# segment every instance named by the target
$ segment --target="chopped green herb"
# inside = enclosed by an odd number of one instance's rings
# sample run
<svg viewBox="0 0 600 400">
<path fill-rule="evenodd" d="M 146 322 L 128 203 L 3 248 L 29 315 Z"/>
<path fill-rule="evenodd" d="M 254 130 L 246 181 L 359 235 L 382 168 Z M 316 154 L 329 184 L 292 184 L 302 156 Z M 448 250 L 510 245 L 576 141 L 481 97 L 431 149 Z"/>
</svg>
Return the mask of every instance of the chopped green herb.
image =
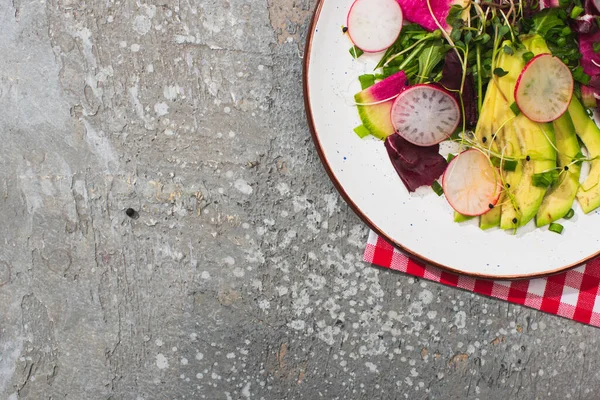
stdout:
<svg viewBox="0 0 600 400">
<path fill-rule="evenodd" d="M 364 125 L 360 125 L 354 129 L 354 132 L 361 138 L 363 138 L 369 135 L 370 135 L 370 131 Z"/>
<path fill-rule="evenodd" d="M 353 58 L 357 59 L 358 58 L 364 54 L 364 51 L 359 48 L 355 46 L 354 46 L 349 49 L 349 53 L 351 54 Z"/>
<path fill-rule="evenodd" d="M 448 154 L 447 158 L 447 162 L 450 163 L 455 157 L 456 159 L 456 155 L 451 153 L 449 154 Z"/>
<path fill-rule="evenodd" d="M 546 188 L 551 186 L 558 181 L 559 177 L 559 172 L 560 171 L 556 170 L 549 171 L 533 175 L 532 181 L 534 186 Z"/>
<path fill-rule="evenodd" d="M 508 160 L 504 159 L 504 160 L 501 159 L 496 157 L 492 157 L 491 160 L 493 165 L 498 168 L 502 167 L 503 170 L 510 172 L 514 172 L 516 169 L 518 165 L 518 161 L 514 160 Z"/>
<path fill-rule="evenodd" d="M 565 217 L 563 218 L 568 220 L 574 217 L 575 213 L 573 209 L 570 209 L 568 213 L 564 216 Z"/>
<path fill-rule="evenodd" d="M 600 52 L 600 42 L 597 42 L 593 44 L 593 51 L 597 53 L 598 52 Z"/>
<path fill-rule="evenodd" d="M 561 224 L 555 223 L 551 223 L 549 227 L 549 231 L 559 234 L 562 234 L 564 228 Z"/>
<path fill-rule="evenodd" d="M 438 181 L 434 181 L 431 187 L 432 187 L 432 189 L 438 196 L 442 196 L 444 193 L 442 186 L 440 185 Z"/>
<path fill-rule="evenodd" d="M 585 11 L 583 7 L 576 5 L 575 5 L 571 11 L 570 16 L 573 20 L 574 19 L 578 17 Z"/>
<path fill-rule="evenodd" d="M 515 101 L 510 107 L 511 111 L 517 116 L 521 114 L 521 111 L 517 103 Z"/>
<path fill-rule="evenodd" d="M 375 83 L 375 75 L 369 74 L 363 74 L 365 75 L 360 75 L 358 78 L 360 82 L 362 89 L 364 90 L 374 85 Z"/>
<path fill-rule="evenodd" d="M 500 77 L 500 78 L 505 76 L 509 73 L 508 72 L 501 68 L 495 68 L 493 72 L 496 76 Z"/>
</svg>

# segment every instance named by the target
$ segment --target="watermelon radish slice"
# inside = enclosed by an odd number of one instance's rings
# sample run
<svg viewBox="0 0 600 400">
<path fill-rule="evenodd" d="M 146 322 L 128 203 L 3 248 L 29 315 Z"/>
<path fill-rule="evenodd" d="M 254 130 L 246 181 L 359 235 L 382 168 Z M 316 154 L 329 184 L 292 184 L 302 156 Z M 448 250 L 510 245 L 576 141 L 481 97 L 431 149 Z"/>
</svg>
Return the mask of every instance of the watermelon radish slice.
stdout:
<svg viewBox="0 0 600 400">
<path fill-rule="evenodd" d="M 502 190 L 501 180 L 497 169 L 492 165 L 487 157 L 479 150 L 472 149 L 459 154 L 448 166 L 442 180 L 442 185 L 446 198 L 454 210 L 465 216 L 477 216 L 485 214 L 497 204 Z"/>
<path fill-rule="evenodd" d="M 581 96 L 582 102 L 585 107 L 589 109 L 595 109 L 598 105 L 598 95 L 595 90 L 591 87 L 583 85 L 581 85 Z"/>
<path fill-rule="evenodd" d="M 406 20 L 420 25 L 427 30 L 432 31 L 439 29 L 430 11 L 426 0 L 397 0 L 403 11 Z M 464 8 L 467 4 L 469 0 L 429 0 L 433 14 L 438 23 L 447 31 L 451 31 L 452 28 L 447 24 L 446 20 L 449 14 L 450 9 L 455 5 L 459 5 Z"/>
<path fill-rule="evenodd" d="M 372 135 L 382 140 L 395 132 L 390 116 L 391 110 L 394 100 L 398 95 L 407 85 L 407 78 L 405 73 L 401 71 L 387 78 L 364 90 L 355 95 L 355 100 L 357 104 L 357 109 L 363 125 L 367 128 Z"/>
<path fill-rule="evenodd" d="M 382 51 L 394 44 L 401 31 L 403 23 L 403 13 L 401 8 L 396 0 L 356 0 L 353 4 L 347 16 L 347 22 L 348 32 L 353 43 L 365 52 L 373 53 Z"/>
<path fill-rule="evenodd" d="M 435 86 L 423 84 L 425 85 L 417 85 L 403 91 L 395 100 L 391 110 L 391 120 L 396 132 L 408 141 L 419 146 L 430 146 L 440 143 L 454 133 L 460 123 L 460 108 L 455 98 L 444 90 Z"/>
<path fill-rule="evenodd" d="M 558 58 L 548 54 L 540 54 L 531 60 L 522 71 L 515 88 L 515 99 L 518 106 L 525 116 L 535 122 L 549 122 L 560 118 L 567 110 L 573 94 L 574 82 L 570 69 Z"/>
</svg>

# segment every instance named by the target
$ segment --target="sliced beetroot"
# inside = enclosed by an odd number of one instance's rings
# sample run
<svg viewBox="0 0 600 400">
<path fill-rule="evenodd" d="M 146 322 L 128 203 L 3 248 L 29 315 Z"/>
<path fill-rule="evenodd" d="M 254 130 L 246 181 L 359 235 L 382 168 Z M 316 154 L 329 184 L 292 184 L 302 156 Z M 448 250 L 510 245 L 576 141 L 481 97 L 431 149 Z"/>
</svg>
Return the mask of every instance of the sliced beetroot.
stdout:
<svg viewBox="0 0 600 400">
<path fill-rule="evenodd" d="M 456 51 L 449 51 L 446 55 L 442 74 L 442 78 L 438 83 L 451 93 L 455 98 L 459 105 L 461 104 L 461 97 L 459 93 L 462 82 L 462 67 Z M 470 72 L 466 77 L 465 83 L 463 89 L 462 101 L 464 106 L 466 126 L 471 129 L 476 126 L 478 120 L 477 99 L 473 75 Z"/>
<path fill-rule="evenodd" d="M 431 186 L 444 172 L 447 166 L 447 160 L 439 154 L 439 145 L 427 147 L 417 146 L 407 141 L 398 134 L 393 134 L 386 139 L 385 146 L 391 161 L 397 173 L 409 192 L 413 192 L 418 188 L 424 186 Z"/>
<path fill-rule="evenodd" d="M 406 20 L 420 25 L 427 30 L 432 31 L 439 29 L 430 11 L 426 0 L 397 0 L 402 9 Z M 446 20 L 453 5 L 459 5 L 463 7 L 469 2 L 465 0 L 429 0 L 434 15 L 441 26 L 448 31 L 452 28 L 447 24 Z"/>
<path fill-rule="evenodd" d="M 432 146 L 445 140 L 454 133 L 460 123 L 460 108 L 455 98 L 446 91 L 434 85 L 415 85 L 403 91 L 395 100 L 391 110 L 391 120 L 396 132 L 406 140 L 418 146 Z"/>
<path fill-rule="evenodd" d="M 403 12 L 396 0 L 355 0 L 349 12 L 347 19 L 348 32 L 353 43 L 365 52 L 377 52 L 385 50 L 395 42 L 401 31 L 403 23 Z"/>
</svg>

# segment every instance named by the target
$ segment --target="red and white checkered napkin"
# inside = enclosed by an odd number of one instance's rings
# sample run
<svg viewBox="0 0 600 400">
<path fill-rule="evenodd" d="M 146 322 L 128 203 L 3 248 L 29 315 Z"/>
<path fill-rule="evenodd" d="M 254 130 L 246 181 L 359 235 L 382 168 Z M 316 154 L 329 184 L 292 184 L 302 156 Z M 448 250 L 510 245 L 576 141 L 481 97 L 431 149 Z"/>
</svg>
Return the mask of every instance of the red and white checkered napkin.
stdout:
<svg viewBox="0 0 600 400">
<path fill-rule="evenodd" d="M 439 283 L 522 305 L 594 326 L 600 327 L 600 258 L 585 265 L 560 274 L 544 278 L 514 281 L 494 281 L 474 278 L 450 273 L 435 267 L 429 266 L 409 258 L 377 235 L 371 231 L 364 255 L 364 261 L 380 266 Z"/>
</svg>

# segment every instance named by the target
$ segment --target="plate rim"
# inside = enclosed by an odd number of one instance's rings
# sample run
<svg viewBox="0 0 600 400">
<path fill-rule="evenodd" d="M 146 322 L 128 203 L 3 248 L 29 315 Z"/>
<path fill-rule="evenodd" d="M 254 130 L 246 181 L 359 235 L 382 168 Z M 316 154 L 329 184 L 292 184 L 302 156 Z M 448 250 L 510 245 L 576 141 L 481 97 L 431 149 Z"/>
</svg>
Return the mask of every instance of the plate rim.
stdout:
<svg viewBox="0 0 600 400">
<path fill-rule="evenodd" d="M 316 26 L 325 2 L 331 0 L 318 0 L 311 18 L 305 43 L 302 75 L 302 79 L 305 113 L 312 140 L 322 164 L 329 178 L 340 195 L 357 216 L 374 232 L 404 254 L 409 257 L 451 273 L 481 279 L 506 281 L 541 278 L 561 273 L 585 264 L 600 256 L 600 250 L 586 258 L 571 264 L 552 270 L 540 273 L 508 275 L 499 276 L 481 273 L 466 272 L 431 260 L 415 252 L 401 244 L 381 230 L 351 198 L 340 183 L 328 162 L 322 147 L 315 127 L 310 99 L 310 91 L 308 80 L 312 47 Z"/>
</svg>

